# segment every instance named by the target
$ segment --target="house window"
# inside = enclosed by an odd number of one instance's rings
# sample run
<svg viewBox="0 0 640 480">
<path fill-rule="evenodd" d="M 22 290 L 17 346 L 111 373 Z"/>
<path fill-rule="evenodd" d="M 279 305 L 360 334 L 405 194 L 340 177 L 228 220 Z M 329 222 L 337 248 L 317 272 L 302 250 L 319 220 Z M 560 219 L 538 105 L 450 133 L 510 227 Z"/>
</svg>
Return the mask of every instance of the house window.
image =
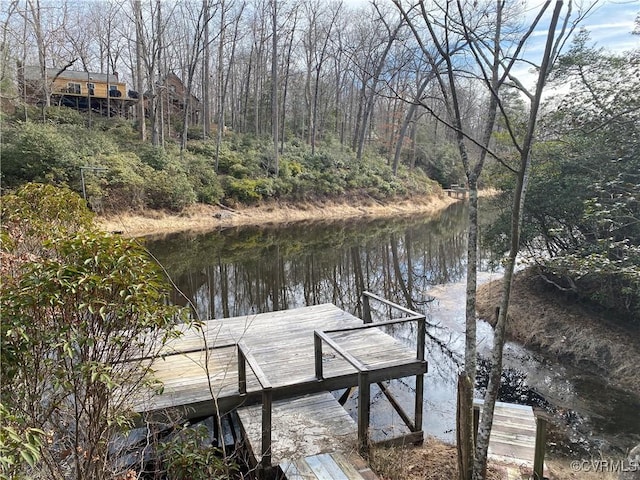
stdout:
<svg viewBox="0 0 640 480">
<path fill-rule="evenodd" d="M 67 92 L 69 93 L 76 94 L 80 94 L 81 92 L 81 85 L 78 83 L 74 83 L 70 82 L 68 83 Z"/>
<path fill-rule="evenodd" d="M 87 83 L 87 87 L 89 91 L 89 95 L 95 95 L 95 84 L 93 83 Z"/>
</svg>

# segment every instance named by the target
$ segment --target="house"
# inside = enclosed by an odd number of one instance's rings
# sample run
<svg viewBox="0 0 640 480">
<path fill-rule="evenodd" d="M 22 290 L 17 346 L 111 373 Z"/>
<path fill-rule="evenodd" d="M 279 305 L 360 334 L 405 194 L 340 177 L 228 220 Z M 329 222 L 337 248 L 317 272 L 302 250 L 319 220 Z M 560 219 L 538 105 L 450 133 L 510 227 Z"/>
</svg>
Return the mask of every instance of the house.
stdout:
<svg viewBox="0 0 640 480">
<path fill-rule="evenodd" d="M 31 104 L 41 104 L 47 92 L 50 96 L 51 105 L 60 105 L 75 108 L 79 110 L 87 110 L 88 108 L 103 115 L 116 115 L 129 116 L 131 108 L 138 100 L 138 93 L 127 89 L 125 83 L 119 81 L 118 74 L 107 74 L 92 72 L 75 71 L 66 69 L 48 68 L 46 72 L 46 86 L 39 66 L 25 66 L 18 69 L 18 77 L 24 100 Z"/>
<path fill-rule="evenodd" d="M 187 101 L 186 88 L 180 77 L 171 71 L 164 79 L 161 89 L 163 101 L 168 105 L 170 114 L 183 116 Z M 199 98 L 191 94 L 188 107 L 190 116 L 189 121 L 190 125 L 195 125 L 200 122 L 202 106 Z"/>
</svg>

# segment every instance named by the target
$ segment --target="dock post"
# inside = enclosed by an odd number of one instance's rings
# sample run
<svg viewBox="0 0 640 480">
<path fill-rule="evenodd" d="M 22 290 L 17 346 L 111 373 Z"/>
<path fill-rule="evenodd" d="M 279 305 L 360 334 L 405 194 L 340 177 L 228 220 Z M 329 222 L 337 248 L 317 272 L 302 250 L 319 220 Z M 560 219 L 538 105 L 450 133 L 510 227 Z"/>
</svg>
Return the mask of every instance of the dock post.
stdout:
<svg viewBox="0 0 640 480">
<path fill-rule="evenodd" d="M 422 430 L 423 416 L 423 408 L 424 386 L 424 374 L 420 374 L 416 376 L 415 381 L 416 385 L 415 390 L 415 404 L 414 425 L 415 431 L 418 432 Z"/>
<path fill-rule="evenodd" d="M 238 345 L 237 348 L 238 362 L 237 360 L 238 372 L 238 389 L 240 395 L 244 395 L 247 393 L 246 386 L 246 360 L 240 345 Z"/>
<path fill-rule="evenodd" d="M 546 445 L 546 438 L 547 420 L 544 415 L 536 415 L 536 432 L 534 456 L 534 480 L 543 480 L 544 476 L 544 460 Z"/>
<path fill-rule="evenodd" d="M 474 404 L 473 409 L 473 429 L 474 446 L 477 445 L 477 438 L 479 426 L 480 414 L 480 408 L 479 406 Z"/>
<path fill-rule="evenodd" d="M 358 387 L 359 391 L 358 402 L 358 445 L 360 453 L 366 456 L 368 453 L 370 410 L 370 384 L 368 371 L 364 370 L 359 372 L 358 379 Z"/>
<path fill-rule="evenodd" d="M 266 472 L 271 466 L 271 462 L 272 454 L 271 450 L 272 446 L 272 391 L 271 386 L 262 390 L 262 437 L 261 441 L 262 445 L 262 453 L 261 463 L 262 467 Z"/>
</svg>

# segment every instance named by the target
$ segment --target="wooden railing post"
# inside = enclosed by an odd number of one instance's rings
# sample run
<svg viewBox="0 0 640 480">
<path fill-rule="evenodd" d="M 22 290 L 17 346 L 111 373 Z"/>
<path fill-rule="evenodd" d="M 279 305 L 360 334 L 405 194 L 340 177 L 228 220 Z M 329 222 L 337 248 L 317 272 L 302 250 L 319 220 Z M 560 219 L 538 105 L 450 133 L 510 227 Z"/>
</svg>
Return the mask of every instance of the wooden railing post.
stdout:
<svg viewBox="0 0 640 480">
<path fill-rule="evenodd" d="M 237 366 L 238 364 L 238 390 L 240 395 L 243 395 L 247 393 L 246 370 L 246 360 L 243 353 L 240 345 L 237 345 L 238 359 Z"/>
<path fill-rule="evenodd" d="M 479 426 L 480 414 L 480 408 L 478 405 L 474 405 L 473 408 L 473 425 L 474 447 L 477 443 L 477 438 Z"/>
<path fill-rule="evenodd" d="M 415 381 L 416 385 L 415 396 L 415 407 L 414 422 L 416 431 L 422 431 L 423 411 L 424 383 L 424 375 L 421 374 L 416 376 Z M 426 327 L 426 315 L 417 320 L 418 326 L 416 356 L 417 360 L 424 361 L 425 357 Z"/>
<path fill-rule="evenodd" d="M 363 322 L 366 324 L 371 323 L 372 321 L 371 311 L 369 299 L 368 292 L 363 292 L 362 294 L 363 308 Z"/>
<path fill-rule="evenodd" d="M 418 325 L 417 340 L 417 350 L 416 354 L 417 360 L 425 360 L 425 352 L 426 330 L 426 317 L 423 316 L 417 320 Z"/>
<path fill-rule="evenodd" d="M 314 331 L 314 344 L 315 366 L 315 376 L 317 380 L 321 380 L 323 377 L 322 349 L 322 340 L 320 336 L 317 331 Z"/>
<path fill-rule="evenodd" d="M 544 460 L 546 445 L 546 441 L 547 419 L 542 415 L 536 415 L 536 434 L 534 456 L 534 464 L 533 468 L 534 472 L 534 480 L 543 480 L 544 476 Z"/>
<path fill-rule="evenodd" d="M 370 408 L 370 389 L 369 374 L 367 370 L 363 370 L 359 372 L 358 379 L 359 396 L 358 399 L 358 445 L 360 453 L 364 455 L 368 454 L 369 434 Z"/>
</svg>

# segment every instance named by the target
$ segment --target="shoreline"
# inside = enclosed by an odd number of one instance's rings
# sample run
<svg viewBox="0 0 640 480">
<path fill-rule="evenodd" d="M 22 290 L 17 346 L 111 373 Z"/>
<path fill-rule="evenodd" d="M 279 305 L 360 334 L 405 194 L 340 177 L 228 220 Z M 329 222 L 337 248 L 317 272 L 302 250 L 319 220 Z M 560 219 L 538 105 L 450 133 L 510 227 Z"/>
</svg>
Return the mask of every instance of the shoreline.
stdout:
<svg viewBox="0 0 640 480">
<path fill-rule="evenodd" d="M 640 397 L 640 379 L 635 375 L 637 360 L 640 356 L 640 342 L 637 338 L 638 327 L 615 322 L 610 318 L 611 314 L 570 299 L 548 286 L 530 270 L 525 270 L 514 275 L 506 338 L 551 358 L 556 358 L 577 368 L 595 372 L 604 377 L 613 385 Z M 479 286 L 477 293 L 477 312 L 479 317 L 485 319 L 493 326 L 495 322 L 494 311 L 502 296 L 502 280 L 498 279 Z"/>
<path fill-rule="evenodd" d="M 440 193 L 412 198 L 394 199 L 382 202 L 369 197 L 345 197 L 333 200 L 295 203 L 274 201 L 232 209 L 221 205 L 217 206 L 198 204 L 189 207 L 180 213 L 157 211 L 127 212 L 115 215 L 97 216 L 95 222 L 99 228 L 128 237 L 159 236 L 188 231 L 195 232 L 204 232 L 221 228 L 228 228 L 244 226 L 281 225 L 306 221 L 344 220 L 355 218 L 379 218 L 420 214 L 435 214 L 460 201 Z"/>
</svg>

